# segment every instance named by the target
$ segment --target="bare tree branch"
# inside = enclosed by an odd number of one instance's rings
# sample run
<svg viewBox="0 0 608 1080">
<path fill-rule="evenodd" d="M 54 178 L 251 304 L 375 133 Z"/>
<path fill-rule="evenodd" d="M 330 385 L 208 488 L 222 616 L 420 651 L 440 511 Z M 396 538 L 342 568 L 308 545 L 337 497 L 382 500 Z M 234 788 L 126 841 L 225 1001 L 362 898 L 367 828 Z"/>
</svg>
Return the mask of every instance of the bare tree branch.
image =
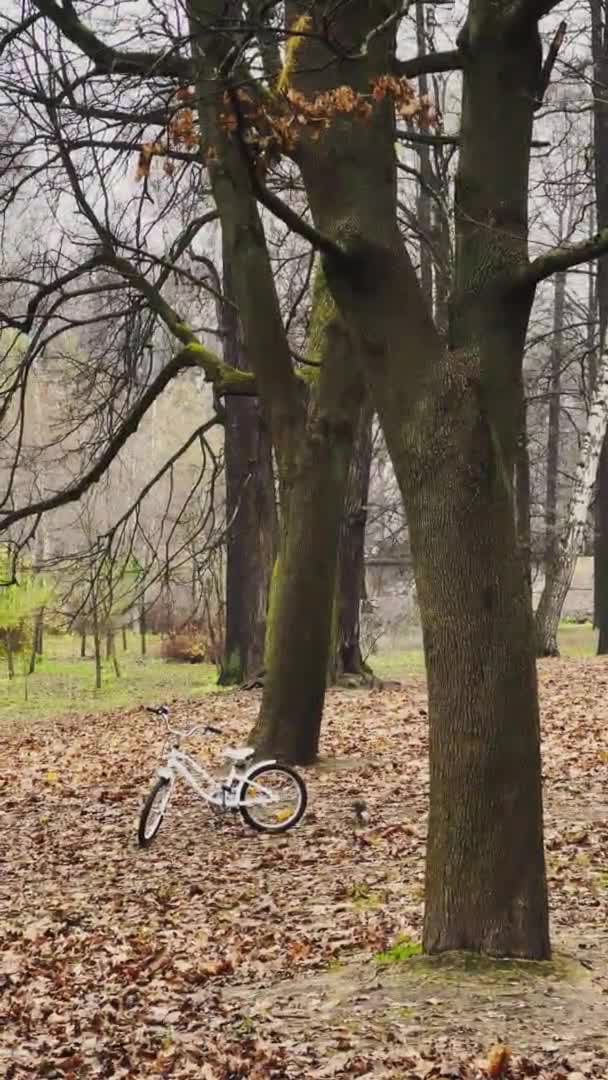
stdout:
<svg viewBox="0 0 608 1080">
<path fill-rule="evenodd" d="M 139 75 L 191 81 L 193 70 L 191 61 L 172 52 L 157 53 L 142 51 L 123 51 L 109 46 L 78 18 L 71 4 L 61 6 L 53 0 L 32 0 L 41 14 L 51 20 L 59 30 L 87 56 L 94 62 L 97 71 L 112 74 Z"/>
<path fill-rule="evenodd" d="M 175 376 L 186 369 L 202 366 L 199 361 L 199 352 L 203 347 L 197 349 L 187 346 L 171 359 L 145 391 L 124 422 L 114 434 L 94 464 L 73 483 L 54 495 L 12 510 L 0 510 L 0 533 L 19 521 L 38 515 L 76 501 L 92 487 L 104 474 L 128 440 L 134 434 L 147 411 Z M 242 382 L 216 382 L 217 393 L 255 393 L 253 377 L 247 373 L 235 371 L 235 375 L 242 376 Z"/>
<path fill-rule="evenodd" d="M 453 71 L 462 69 L 463 63 L 462 53 L 459 49 L 433 52 L 403 60 L 394 60 L 394 72 L 406 78 L 414 78 L 420 75 Z"/>
<path fill-rule="evenodd" d="M 608 254 L 608 227 L 587 240 L 577 243 L 558 246 L 533 260 L 518 276 L 516 280 L 518 285 L 535 285 L 549 277 L 555 273 L 569 269 Z"/>
</svg>

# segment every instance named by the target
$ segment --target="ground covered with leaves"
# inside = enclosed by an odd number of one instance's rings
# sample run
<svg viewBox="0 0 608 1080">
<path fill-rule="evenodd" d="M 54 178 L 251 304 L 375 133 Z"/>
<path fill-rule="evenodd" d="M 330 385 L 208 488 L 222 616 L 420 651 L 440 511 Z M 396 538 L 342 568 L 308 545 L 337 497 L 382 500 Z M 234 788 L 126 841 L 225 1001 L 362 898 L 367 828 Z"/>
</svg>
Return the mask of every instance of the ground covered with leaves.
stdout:
<svg viewBox="0 0 608 1080">
<path fill-rule="evenodd" d="M 163 745 L 158 722 L 139 711 L 82 716 L 12 728 L 2 735 L 0 754 L 1 826 L 0 839 L 0 1075 L 4 1078 L 200 1077 L 204 1080 L 286 1080 L 368 1076 L 396 1080 L 535 1076 L 548 1080 L 608 1077 L 608 726 L 607 721 L 608 667 L 604 661 L 548 661 L 541 669 L 547 837 L 555 959 L 552 965 L 492 963 L 460 957 L 432 961 L 413 954 L 421 933 L 427 788 L 425 686 L 415 675 L 401 690 L 329 692 L 320 765 L 305 772 L 311 801 L 304 822 L 283 837 L 260 837 L 235 819 L 217 820 L 185 791 L 179 794 L 153 846 L 142 853 L 135 844 L 137 820 Z M 223 726 L 227 741 L 243 741 L 259 706 L 256 693 L 230 693 L 175 705 L 175 720 L 198 718 Z M 192 741 L 205 759 L 219 763 L 221 740 Z M 361 827 L 352 809 L 358 798 L 366 801 L 370 821 Z"/>
</svg>

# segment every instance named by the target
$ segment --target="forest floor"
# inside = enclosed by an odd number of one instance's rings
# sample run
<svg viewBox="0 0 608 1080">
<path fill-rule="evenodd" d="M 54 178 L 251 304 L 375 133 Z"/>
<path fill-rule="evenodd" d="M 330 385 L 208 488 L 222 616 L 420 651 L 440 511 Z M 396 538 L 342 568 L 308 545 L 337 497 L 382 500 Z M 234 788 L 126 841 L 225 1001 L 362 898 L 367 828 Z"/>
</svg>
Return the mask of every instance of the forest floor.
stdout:
<svg viewBox="0 0 608 1080">
<path fill-rule="evenodd" d="M 401 690 L 328 692 L 320 765 L 305 771 L 310 807 L 301 825 L 283 837 L 263 837 L 233 819 L 218 822 L 186 793 L 180 794 L 151 849 L 141 852 L 134 841 L 139 811 L 158 760 L 163 738 L 155 720 L 139 711 L 95 713 L 8 726 L 0 744 L 1 833 L 0 837 L 0 1076 L 9 1080 L 32 1077 L 69 1078 L 197 1077 L 206 1080 L 314 1080 L 366 1076 L 379 1080 L 535 1076 L 548 1080 L 608 1077 L 608 660 L 566 659 L 541 663 L 547 846 L 555 959 L 548 965 L 476 962 L 460 957 L 432 961 L 410 953 L 421 935 L 427 788 L 426 692 L 423 677 L 413 674 Z M 258 693 L 233 692 L 175 704 L 175 715 L 220 723 L 229 741 L 244 739 L 259 705 Z M 353 800 L 366 799 L 371 821 L 362 831 L 355 823 Z M 192 743 L 206 760 L 219 761 L 219 739 Z"/>
</svg>

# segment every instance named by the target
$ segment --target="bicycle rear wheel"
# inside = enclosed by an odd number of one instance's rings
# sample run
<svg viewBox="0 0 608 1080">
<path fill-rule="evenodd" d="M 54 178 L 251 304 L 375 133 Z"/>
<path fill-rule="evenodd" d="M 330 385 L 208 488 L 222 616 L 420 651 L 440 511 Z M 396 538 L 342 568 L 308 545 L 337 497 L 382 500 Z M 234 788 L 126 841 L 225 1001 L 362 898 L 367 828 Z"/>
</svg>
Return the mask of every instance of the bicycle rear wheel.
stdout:
<svg viewBox="0 0 608 1080">
<path fill-rule="evenodd" d="M 267 833 L 281 833 L 293 828 L 301 819 L 305 811 L 307 803 L 307 791 L 303 780 L 295 770 L 285 764 L 273 763 L 254 767 L 247 775 L 241 788 L 240 797 L 240 810 L 244 821 L 254 830 Z"/>
<path fill-rule="evenodd" d="M 145 848 L 149 846 L 156 836 L 162 824 L 170 793 L 171 786 L 168 779 L 161 777 L 157 781 L 147 798 L 141 813 L 138 831 L 138 842 L 140 847 Z"/>
</svg>

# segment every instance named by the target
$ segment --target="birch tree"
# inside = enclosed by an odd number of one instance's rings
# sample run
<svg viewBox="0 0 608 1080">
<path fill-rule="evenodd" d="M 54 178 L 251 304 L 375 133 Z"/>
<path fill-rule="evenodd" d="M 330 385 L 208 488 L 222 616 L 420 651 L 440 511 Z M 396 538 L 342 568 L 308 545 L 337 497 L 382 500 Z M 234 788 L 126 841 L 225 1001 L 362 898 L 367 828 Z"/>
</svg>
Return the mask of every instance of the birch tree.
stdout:
<svg viewBox="0 0 608 1080">
<path fill-rule="evenodd" d="M 547 568 L 544 588 L 536 612 L 536 628 L 538 653 L 542 656 L 558 656 L 557 633 L 564 603 L 572 582 L 577 560 L 582 546 L 590 508 L 594 493 L 599 461 L 608 424 L 608 354 L 604 352 L 596 376 L 596 387 L 583 438 L 570 501 L 564 528 L 556 544 Z"/>
</svg>

